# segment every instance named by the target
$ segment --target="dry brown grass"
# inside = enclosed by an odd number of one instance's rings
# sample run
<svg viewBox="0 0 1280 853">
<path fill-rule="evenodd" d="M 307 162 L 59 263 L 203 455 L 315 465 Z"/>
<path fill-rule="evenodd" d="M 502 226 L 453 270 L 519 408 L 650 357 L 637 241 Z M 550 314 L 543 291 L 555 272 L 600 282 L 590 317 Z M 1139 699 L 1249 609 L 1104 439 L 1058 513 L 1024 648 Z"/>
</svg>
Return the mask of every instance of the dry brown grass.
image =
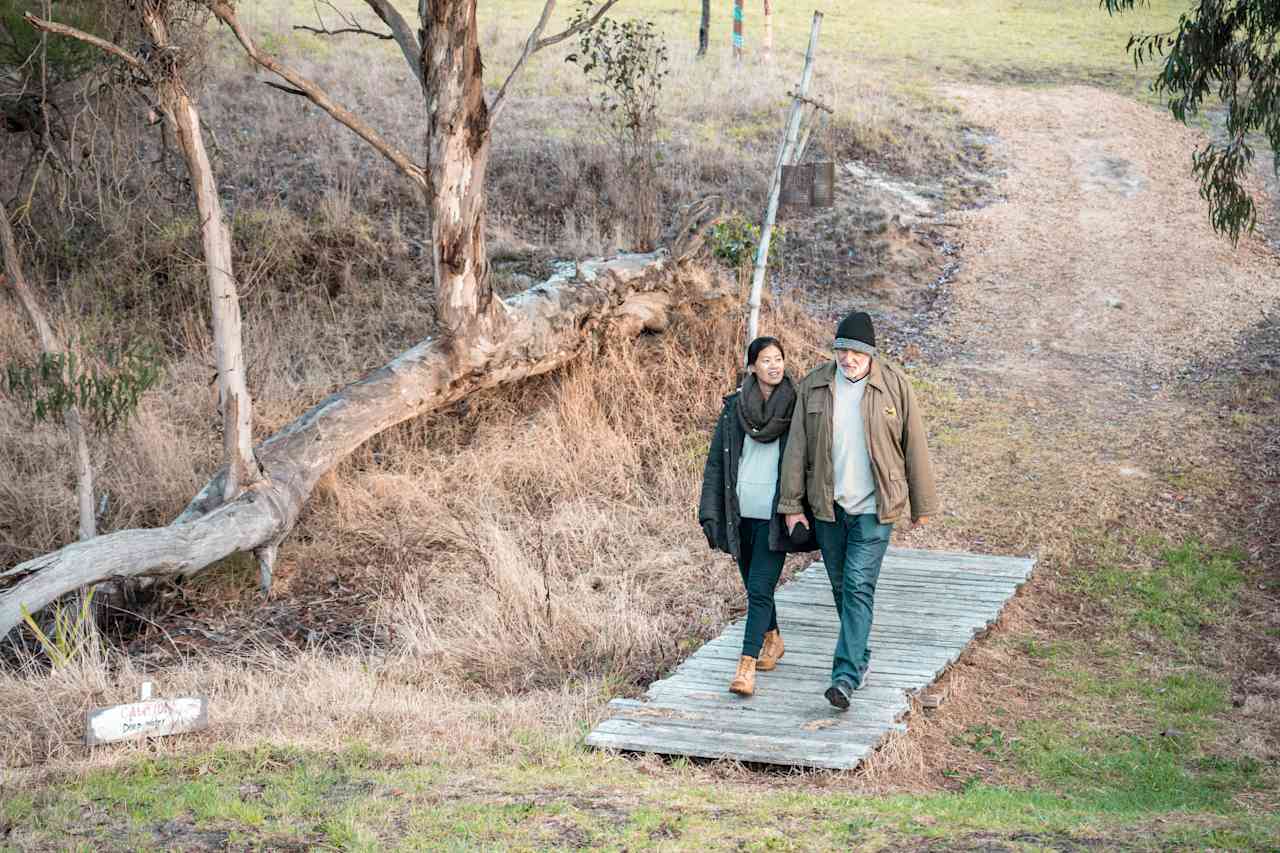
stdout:
<svg viewBox="0 0 1280 853">
<path fill-rule="evenodd" d="M 380 436 L 345 462 L 307 511 L 283 555 L 276 596 L 338 611 L 344 624 L 331 633 L 376 638 L 372 649 L 273 650 L 269 634 L 254 648 L 254 626 L 272 606 L 253 601 L 252 580 L 234 560 L 183 588 L 187 619 L 136 644 L 168 691 L 193 690 L 219 697 L 219 740 L 262 737 L 261 721 L 272 718 L 270 737 L 310 739 L 317 713 L 358 737 L 468 751 L 477 729 L 440 724 L 487 700 L 516 710 L 484 731 L 528 725 L 563 733 L 606 696 L 601 684 L 640 685 L 666 668 L 689 646 L 713 636 L 742 602 L 736 570 L 706 550 L 693 518 L 710 427 L 738 368 L 739 316 L 683 317 L 669 334 L 619 344 L 555 376 L 472 399 L 465 410 L 411 422 Z M 102 478 L 118 517 L 154 523 L 177 510 L 191 490 L 206 438 L 192 423 L 205 389 L 196 352 L 176 363 L 164 391 L 148 396 L 138 421 L 116 442 Z M 57 762 L 80 734 L 67 709 L 127 698 L 141 677 L 136 663 L 112 655 L 46 677 L 19 672 L 0 676 L 8 714 L 3 760 L 10 766 Z M 40 489 L 54 496 L 67 488 L 58 475 L 61 437 L 53 427 L 27 432 L 7 464 L 43 459 L 51 478 Z M 812 326 L 790 308 L 765 311 L 764 328 L 778 327 L 802 363 L 817 339 Z M 69 536 L 60 502 L 39 513 L 17 514 L 27 540 Z M 239 634 L 235 654 L 190 651 L 177 624 Z M 19 438 L 24 424 L 7 409 L 6 434 Z M 425 694 L 438 713 L 417 718 Z M 154 484 L 151 492 L 128 491 L 133 483 Z M 303 622 L 325 632 L 320 618 Z"/>
<path fill-rule="evenodd" d="M 410 760 L 447 759 L 457 766 L 482 764 L 508 752 L 514 732 L 572 731 L 578 722 L 597 713 L 603 688 L 598 678 L 507 697 L 464 688 L 410 658 L 396 655 L 335 656 L 322 652 L 285 656 L 265 650 L 238 659 L 200 658 L 148 674 L 124 658 L 86 657 L 73 666 L 43 678 L 2 677 L 6 711 L 0 727 L 5 744 L 0 760 L 9 769 L 33 766 L 37 775 L 118 762 L 138 754 L 177 753 L 204 746 L 249 747 L 266 741 L 322 750 L 356 741 L 377 744 Z M 83 720 L 79 713 L 91 707 L 135 701 L 143 679 L 153 680 L 165 695 L 201 695 L 210 698 L 212 726 L 208 731 L 175 741 L 127 745 L 97 750 L 86 756 L 81 745 Z"/>
</svg>

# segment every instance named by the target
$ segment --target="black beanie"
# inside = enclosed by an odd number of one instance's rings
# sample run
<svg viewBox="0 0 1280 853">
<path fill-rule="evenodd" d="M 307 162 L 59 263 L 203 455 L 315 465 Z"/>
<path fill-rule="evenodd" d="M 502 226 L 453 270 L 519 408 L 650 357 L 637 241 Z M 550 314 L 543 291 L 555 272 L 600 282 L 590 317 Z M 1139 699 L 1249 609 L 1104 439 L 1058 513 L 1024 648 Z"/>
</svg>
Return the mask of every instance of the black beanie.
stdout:
<svg viewBox="0 0 1280 853">
<path fill-rule="evenodd" d="M 865 312 L 854 312 L 844 318 L 837 328 L 834 345 L 835 349 L 851 349 L 873 355 L 877 353 L 875 341 L 875 334 L 870 315 Z"/>
</svg>

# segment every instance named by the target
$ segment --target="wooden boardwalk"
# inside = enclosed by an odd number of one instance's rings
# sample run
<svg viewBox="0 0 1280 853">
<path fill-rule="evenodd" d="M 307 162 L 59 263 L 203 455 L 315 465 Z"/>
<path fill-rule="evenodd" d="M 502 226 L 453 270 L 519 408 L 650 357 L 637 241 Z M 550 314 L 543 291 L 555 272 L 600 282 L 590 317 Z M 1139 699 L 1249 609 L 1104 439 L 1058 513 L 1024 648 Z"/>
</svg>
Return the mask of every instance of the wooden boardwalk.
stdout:
<svg viewBox="0 0 1280 853">
<path fill-rule="evenodd" d="M 746 699 L 727 692 L 740 654 L 745 620 L 736 621 L 661 680 L 654 682 L 642 700 L 614 699 L 610 704 L 611 715 L 592 730 L 586 742 L 594 747 L 816 768 L 849 769 L 856 767 L 892 730 L 902 730 L 913 694 L 931 684 L 958 657 L 975 635 L 996 620 L 1004 604 L 1030 576 L 1034 560 L 890 548 L 881 569 L 871 635 L 872 661 L 866 688 L 855 693 L 848 711 L 836 711 L 825 699 L 838 624 L 824 565 L 816 561 L 777 591 L 778 622 L 786 644 L 786 652 L 775 671 L 757 673 L 755 696 Z"/>
</svg>

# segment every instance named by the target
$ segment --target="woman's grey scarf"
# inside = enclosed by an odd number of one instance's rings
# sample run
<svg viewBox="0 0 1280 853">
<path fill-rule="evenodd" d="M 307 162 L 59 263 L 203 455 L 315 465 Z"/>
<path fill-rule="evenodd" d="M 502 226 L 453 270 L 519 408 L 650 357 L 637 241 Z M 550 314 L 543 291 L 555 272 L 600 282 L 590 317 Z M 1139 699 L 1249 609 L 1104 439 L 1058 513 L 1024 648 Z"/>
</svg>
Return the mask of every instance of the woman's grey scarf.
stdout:
<svg viewBox="0 0 1280 853">
<path fill-rule="evenodd" d="M 792 414 L 796 399 L 796 393 L 789 376 L 784 375 L 780 384 L 774 388 L 766 401 L 754 373 L 748 373 L 742 385 L 737 408 L 739 421 L 748 436 L 758 442 L 767 443 L 774 441 L 789 429 Z"/>
</svg>

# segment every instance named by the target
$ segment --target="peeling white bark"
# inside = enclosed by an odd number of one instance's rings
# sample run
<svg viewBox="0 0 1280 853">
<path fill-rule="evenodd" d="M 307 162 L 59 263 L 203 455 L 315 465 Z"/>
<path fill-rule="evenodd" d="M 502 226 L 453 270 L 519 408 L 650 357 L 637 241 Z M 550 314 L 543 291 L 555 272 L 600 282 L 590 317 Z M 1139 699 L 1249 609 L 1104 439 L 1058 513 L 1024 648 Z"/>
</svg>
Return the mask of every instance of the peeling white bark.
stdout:
<svg viewBox="0 0 1280 853">
<path fill-rule="evenodd" d="M 237 286 L 233 275 L 231 237 L 222 209 L 212 168 L 203 140 L 199 114 L 177 69 L 157 68 L 154 77 L 161 109 L 174 132 L 188 169 L 200 219 L 202 243 L 208 288 L 223 435 L 223 457 L 229 468 L 222 495 L 223 500 L 229 500 L 258 477 L 252 438 L 252 399 L 248 390 L 242 342 L 242 325 Z M 164 51 L 171 46 L 162 8 L 143 3 L 142 20 L 158 51 Z"/>
</svg>

